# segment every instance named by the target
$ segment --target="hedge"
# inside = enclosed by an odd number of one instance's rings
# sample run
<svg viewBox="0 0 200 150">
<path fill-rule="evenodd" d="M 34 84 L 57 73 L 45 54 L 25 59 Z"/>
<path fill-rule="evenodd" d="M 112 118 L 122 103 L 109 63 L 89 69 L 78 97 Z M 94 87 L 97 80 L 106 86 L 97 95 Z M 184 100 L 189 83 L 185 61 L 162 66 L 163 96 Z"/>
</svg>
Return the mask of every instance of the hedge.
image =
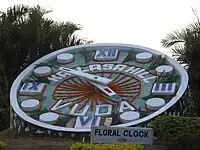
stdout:
<svg viewBox="0 0 200 150">
<path fill-rule="evenodd" d="M 134 144 L 85 144 L 75 143 L 77 144 L 73 144 L 70 149 L 71 150 L 143 150 L 143 146 L 142 145 Z"/>
<path fill-rule="evenodd" d="M 0 150 L 5 150 L 7 148 L 7 144 L 4 142 L 0 141 Z"/>
<path fill-rule="evenodd" d="M 167 116 L 163 115 L 158 117 L 150 123 L 150 128 L 151 126 L 154 130 L 154 136 L 158 138 L 159 140 L 163 140 L 165 144 L 170 148 L 168 149 L 185 150 L 195 150 L 200 149 L 200 118 L 198 117 L 194 117 L 174 116 Z"/>
</svg>

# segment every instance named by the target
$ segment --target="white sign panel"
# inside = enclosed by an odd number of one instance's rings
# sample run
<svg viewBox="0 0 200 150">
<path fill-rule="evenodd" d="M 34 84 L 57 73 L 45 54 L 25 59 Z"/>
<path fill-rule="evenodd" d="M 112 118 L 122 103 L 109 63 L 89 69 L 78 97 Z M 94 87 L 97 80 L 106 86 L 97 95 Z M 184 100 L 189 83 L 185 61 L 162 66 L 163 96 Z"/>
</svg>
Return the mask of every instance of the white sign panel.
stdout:
<svg viewBox="0 0 200 150">
<path fill-rule="evenodd" d="M 131 143 L 144 144 L 148 144 L 152 145 L 153 143 L 153 129 L 151 128 L 144 128 L 126 127 L 106 127 L 92 126 L 91 131 L 91 143 Z"/>
</svg>

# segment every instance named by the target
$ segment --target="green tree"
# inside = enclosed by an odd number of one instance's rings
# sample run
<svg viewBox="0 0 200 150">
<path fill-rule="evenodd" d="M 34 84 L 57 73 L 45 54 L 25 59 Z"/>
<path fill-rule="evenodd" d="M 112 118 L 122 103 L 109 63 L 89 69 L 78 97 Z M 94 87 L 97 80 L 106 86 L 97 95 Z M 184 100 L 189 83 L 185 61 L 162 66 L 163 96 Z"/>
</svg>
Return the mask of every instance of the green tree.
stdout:
<svg viewBox="0 0 200 150">
<path fill-rule="evenodd" d="M 195 21 L 191 23 L 186 27 L 180 30 L 175 31 L 169 34 L 161 41 L 162 45 L 163 46 L 167 48 L 171 48 L 172 52 L 173 52 L 173 56 L 179 63 L 184 65 L 187 70 L 189 77 L 189 99 L 192 103 L 193 108 L 194 108 L 197 115 L 200 116 L 200 67 L 199 63 L 200 57 L 200 20 L 195 10 L 193 10 L 194 13 L 196 17 L 196 21 Z"/>
<path fill-rule="evenodd" d="M 76 45 L 78 45 L 90 42 L 82 38 L 77 38 L 76 32 L 82 29 L 80 26 L 71 22 L 55 22 L 49 18 L 45 17 L 46 14 L 51 12 L 44 9 L 39 6 L 31 7 L 24 5 L 15 5 L 15 6 L 8 8 L 6 12 L 2 12 L 0 18 L 0 56 L 5 62 L 8 68 L 7 73 L 12 78 L 8 81 L 12 82 L 15 77 L 28 65 L 40 57 L 51 52 L 61 48 Z"/>
<path fill-rule="evenodd" d="M 0 68 L 0 95 L 1 105 L 7 109 L 9 105 L 9 89 L 12 83 L 19 73 L 25 68 L 37 59 L 49 53 L 61 48 L 88 43 L 90 43 L 93 41 L 89 41 L 85 38 L 79 38 L 77 32 L 82 30 L 82 27 L 80 25 L 69 22 L 56 22 L 53 20 L 46 17 L 46 14 L 51 13 L 53 10 L 47 10 L 38 6 L 30 7 L 26 5 L 15 5 L 10 7 L 4 12 L 0 12 Z"/>
</svg>

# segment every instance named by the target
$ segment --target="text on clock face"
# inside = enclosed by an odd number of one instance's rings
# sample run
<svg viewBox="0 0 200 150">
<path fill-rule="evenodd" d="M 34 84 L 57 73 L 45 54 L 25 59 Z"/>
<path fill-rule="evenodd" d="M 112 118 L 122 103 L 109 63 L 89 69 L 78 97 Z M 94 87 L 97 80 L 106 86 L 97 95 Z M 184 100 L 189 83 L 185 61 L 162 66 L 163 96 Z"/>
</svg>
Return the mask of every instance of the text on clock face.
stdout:
<svg viewBox="0 0 200 150">
<path fill-rule="evenodd" d="M 156 75 L 151 74 L 150 72 L 142 68 L 139 68 L 139 67 L 122 64 L 90 64 L 92 65 L 88 65 L 88 67 L 76 67 L 75 69 L 82 72 L 95 72 L 108 71 L 119 72 L 123 72 L 123 73 L 128 75 L 132 75 L 142 80 L 146 83 L 148 83 L 155 80 L 156 79 Z M 64 67 L 60 67 L 58 72 L 54 75 L 52 75 L 49 77 L 47 78 L 51 81 L 56 82 L 62 80 L 67 77 L 71 75 L 69 72 L 66 72 Z"/>
</svg>

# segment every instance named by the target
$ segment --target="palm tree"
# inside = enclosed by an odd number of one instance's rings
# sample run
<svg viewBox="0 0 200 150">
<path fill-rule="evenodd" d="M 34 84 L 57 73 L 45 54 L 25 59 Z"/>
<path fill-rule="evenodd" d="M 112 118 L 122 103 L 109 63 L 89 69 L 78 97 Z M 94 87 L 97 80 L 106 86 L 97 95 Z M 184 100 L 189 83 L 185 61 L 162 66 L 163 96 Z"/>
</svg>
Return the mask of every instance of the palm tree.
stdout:
<svg viewBox="0 0 200 150">
<path fill-rule="evenodd" d="M 11 82 L 25 67 L 40 57 L 46 54 L 61 48 L 70 46 L 75 45 L 84 44 L 90 42 L 82 38 L 78 38 L 76 32 L 82 30 L 81 26 L 70 22 L 56 22 L 44 16 L 53 11 L 50 11 L 44 9 L 39 6 L 31 7 L 24 5 L 15 5 L 15 6 L 8 8 L 6 12 L 2 12 L 0 18 L 0 56 L 5 62 L 5 63 L 9 69 L 7 72 L 11 78 Z"/>
<path fill-rule="evenodd" d="M 200 67 L 199 63 L 200 57 L 200 20 L 195 10 L 193 10 L 194 13 L 196 17 L 196 21 L 190 23 L 187 27 L 182 29 L 178 31 L 175 31 L 167 35 L 161 42 L 163 47 L 170 48 L 171 48 L 172 52 L 173 52 L 173 56 L 179 63 L 184 65 L 186 68 L 189 75 L 189 93 L 190 97 L 189 97 L 192 102 L 193 106 L 195 109 L 196 114 L 200 116 L 200 91 L 199 93 L 200 87 Z"/>
<path fill-rule="evenodd" d="M 0 12 L 0 68 L 0 101 L 1 99 L 0 108 L 1 106 L 9 110 L 9 89 L 13 81 L 21 71 L 34 61 L 39 58 L 49 53 L 61 48 L 70 46 L 74 45 L 78 45 L 93 42 L 83 38 L 79 38 L 76 32 L 82 30 L 82 26 L 69 22 L 56 22 L 53 20 L 46 17 L 45 15 L 53 11 L 51 10 L 47 10 L 39 6 L 31 7 L 24 5 L 15 5 L 10 7 L 4 12 Z"/>
</svg>

